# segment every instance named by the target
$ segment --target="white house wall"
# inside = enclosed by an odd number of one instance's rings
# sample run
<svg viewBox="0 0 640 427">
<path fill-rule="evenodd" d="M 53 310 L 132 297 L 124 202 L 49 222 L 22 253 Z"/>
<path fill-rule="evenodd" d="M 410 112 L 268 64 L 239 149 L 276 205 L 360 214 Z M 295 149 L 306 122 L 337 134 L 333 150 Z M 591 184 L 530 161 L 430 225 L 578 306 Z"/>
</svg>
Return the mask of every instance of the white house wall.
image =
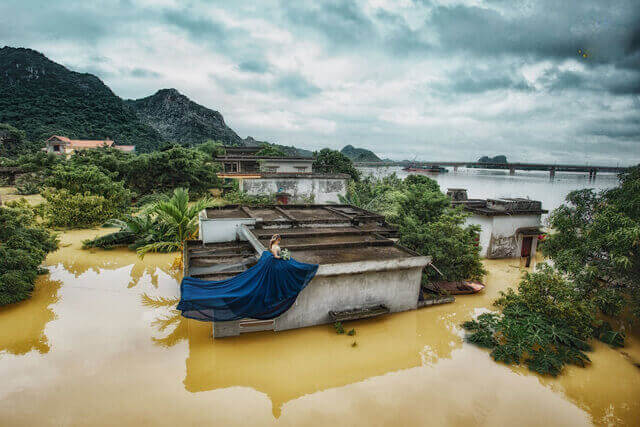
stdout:
<svg viewBox="0 0 640 427">
<path fill-rule="evenodd" d="M 270 160 L 260 160 L 261 166 L 261 170 L 267 171 L 272 167 L 277 167 L 277 173 L 295 173 L 306 172 L 311 173 L 313 161 L 292 161 Z M 304 168 L 304 170 L 300 170 L 299 168 Z"/>
<path fill-rule="evenodd" d="M 479 243 L 481 248 L 480 253 L 480 257 L 485 258 L 487 257 L 487 251 L 491 239 L 491 235 L 493 226 L 493 219 L 494 218 L 480 215 L 473 215 L 466 219 L 466 225 L 479 225 L 481 228 L 479 239 Z"/>
<path fill-rule="evenodd" d="M 480 256 L 484 258 L 512 258 L 520 256 L 522 244 L 522 235 L 516 234 L 517 230 L 522 228 L 537 227 L 541 227 L 541 222 L 540 215 L 535 214 L 531 215 L 505 215 L 487 216 L 474 214 L 467 219 L 467 223 L 480 225 L 482 229 L 480 236 L 481 251 Z M 531 253 L 534 254 L 537 244 L 536 239 L 533 239 L 532 249 Z"/>
<path fill-rule="evenodd" d="M 280 191 L 288 193 L 292 195 L 292 201 L 299 201 L 303 199 L 307 199 L 313 196 L 313 202 L 318 204 L 331 203 L 338 203 L 339 199 L 338 195 L 346 196 L 347 180 L 340 178 L 311 178 L 297 177 L 295 178 L 273 178 L 243 179 L 240 184 L 241 190 L 251 195 L 269 195 Z"/>
</svg>

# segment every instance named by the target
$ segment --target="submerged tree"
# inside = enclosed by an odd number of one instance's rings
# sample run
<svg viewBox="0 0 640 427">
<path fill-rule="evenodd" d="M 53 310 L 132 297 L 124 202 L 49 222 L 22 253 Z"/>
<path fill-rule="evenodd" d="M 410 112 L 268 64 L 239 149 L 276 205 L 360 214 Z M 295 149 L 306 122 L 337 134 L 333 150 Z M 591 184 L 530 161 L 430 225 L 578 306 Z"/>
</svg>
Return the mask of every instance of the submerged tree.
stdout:
<svg viewBox="0 0 640 427">
<path fill-rule="evenodd" d="M 543 242 L 542 252 L 553 260 L 556 268 L 569 276 L 583 297 L 591 299 L 602 312 L 610 316 L 617 316 L 621 314 L 625 306 L 630 306 L 632 314 L 636 321 L 640 320 L 640 165 L 628 170 L 620 175 L 620 186 L 597 193 L 590 189 L 574 191 L 567 196 L 567 204 L 561 206 L 550 215 L 550 224 L 554 232 Z"/>
<path fill-rule="evenodd" d="M 558 375 L 565 364 L 584 365 L 591 362 L 586 352 L 592 349 L 588 341 L 593 337 L 600 338 L 612 345 L 619 344 L 619 338 L 606 333 L 611 327 L 596 319 L 593 301 L 583 299 L 575 289 L 573 284 L 548 266 L 544 266 L 541 271 L 534 273 L 527 273 L 520 283 L 517 291 L 510 289 L 494 303 L 501 313 L 486 313 L 479 316 L 477 320 L 466 321 L 463 326 L 468 332 L 466 340 L 482 347 L 491 349 L 491 356 L 497 361 L 509 364 L 525 364 L 533 371 L 543 374 Z"/>
<path fill-rule="evenodd" d="M 478 226 L 465 225 L 465 220 L 468 215 L 459 208 L 452 207 L 449 198 L 441 192 L 436 181 L 421 175 L 410 175 L 404 181 L 392 175 L 381 179 L 365 178 L 361 181 L 349 184 L 346 197 L 342 198 L 343 202 L 348 203 L 380 213 L 392 224 L 398 227 L 401 236 L 400 243 L 421 254 L 431 256 L 433 263 L 439 271 L 427 269 L 425 279 L 430 281 L 443 280 L 457 281 L 471 279 L 479 279 L 486 273 L 479 258 L 479 247 L 476 240 L 479 232 Z"/>
<path fill-rule="evenodd" d="M 48 253 L 57 249 L 58 241 L 54 234 L 36 224 L 34 211 L 24 202 L 12 202 L 4 207 L 0 207 L 0 306 L 24 300 L 30 296 L 34 288 L 35 281 L 41 265 Z"/>
</svg>

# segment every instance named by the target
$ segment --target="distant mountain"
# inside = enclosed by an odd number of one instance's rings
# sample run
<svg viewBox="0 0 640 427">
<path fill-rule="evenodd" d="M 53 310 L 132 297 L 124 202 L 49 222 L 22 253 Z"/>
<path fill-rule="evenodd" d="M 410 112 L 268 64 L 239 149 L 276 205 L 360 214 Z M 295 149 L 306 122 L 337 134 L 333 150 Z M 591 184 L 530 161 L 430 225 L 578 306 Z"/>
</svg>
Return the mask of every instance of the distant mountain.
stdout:
<svg viewBox="0 0 640 427">
<path fill-rule="evenodd" d="M 175 142 L 186 145 L 194 145 L 210 139 L 217 140 L 229 145 L 260 145 L 261 141 L 249 137 L 242 139 L 225 122 L 222 114 L 194 102 L 174 89 L 163 89 L 150 96 L 135 100 L 123 100 L 112 92 L 99 78 L 91 74 L 74 72 L 50 60 L 39 52 L 25 48 L 14 48 L 6 46 L 0 50 L 0 123 L 5 123 L 25 132 L 27 141 L 32 141 L 41 147 L 49 136 L 56 134 L 78 139 L 113 139 L 118 144 L 134 144 L 138 152 L 147 152 L 158 148 L 166 142 Z M 23 149 L 7 139 L 0 150 L 7 155 L 14 155 Z M 310 151 L 275 144 L 289 155 L 312 156 Z"/>
<path fill-rule="evenodd" d="M 352 145 L 348 145 L 341 149 L 341 153 L 350 158 L 354 162 L 378 162 L 382 161 L 378 156 L 371 151 L 367 149 L 353 147 Z"/>
<path fill-rule="evenodd" d="M 227 126 L 222 115 L 218 112 L 207 108 L 192 101 L 186 96 L 181 94 L 175 89 L 161 89 L 151 96 L 136 100 L 128 100 L 124 102 L 133 109 L 144 124 L 149 126 L 159 133 L 164 140 L 173 141 L 186 145 L 195 145 L 210 139 L 224 142 L 225 144 L 238 146 L 247 144 L 232 129 Z"/>
<path fill-rule="evenodd" d="M 74 72 L 50 60 L 40 53 L 30 49 L 5 47 L 0 50 L 0 123 L 6 123 L 26 132 L 27 139 L 43 145 L 44 140 L 55 133 L 73 138 L 100 139 L 112 138 L 118 144 L 129 144 L 136 145 L 139 151 L 147 151 L 155 148 L 162 138 L 158 132 L 138 119 L 137 115 L 97 77 L 90 74 Z"/>
</svg>

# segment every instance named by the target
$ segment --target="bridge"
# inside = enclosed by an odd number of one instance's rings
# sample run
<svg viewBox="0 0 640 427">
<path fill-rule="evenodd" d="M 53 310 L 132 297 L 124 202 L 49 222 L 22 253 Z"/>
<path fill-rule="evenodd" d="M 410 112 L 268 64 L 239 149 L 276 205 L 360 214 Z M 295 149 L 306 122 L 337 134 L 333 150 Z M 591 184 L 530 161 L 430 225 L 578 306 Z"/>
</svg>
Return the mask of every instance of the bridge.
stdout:
<svg viewBox="0 0 640 427">
<path fill-rule="evenodd" d="M 429 167 L 446 166 L 453 167 L 455 172 L 459 167 L 476 168 L 509 170 L 511 175 L 515 174 L 515 170 L 542 171 L 549 171 L 551 179 L 554 177 L 556 172 L 582 172 L 589 173 L 589 179 L 595 179 L 597 172 L 621 173 L 628 167 L 622 167 L 587 165 L 556 164 L 534 163 L 494 163 L 472 162 L 428 161 L 420 161 L 412 162 L 408 161 L 392 162 L 382 162 L 354 162 L 355 166 L 369 167 L 396 166 Z"/>
</svg>

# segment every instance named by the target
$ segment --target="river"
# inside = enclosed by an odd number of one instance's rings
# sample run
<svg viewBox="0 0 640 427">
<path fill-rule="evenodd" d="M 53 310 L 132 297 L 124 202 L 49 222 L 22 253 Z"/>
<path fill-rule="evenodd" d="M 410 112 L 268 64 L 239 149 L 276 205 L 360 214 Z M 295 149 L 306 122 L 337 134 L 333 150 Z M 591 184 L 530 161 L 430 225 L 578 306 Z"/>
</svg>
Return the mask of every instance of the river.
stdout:
<svg viewBox="0 0 640 427">
<path fill-rule="evenodd" d="M 640 369 L 633 364 L 640 361 L 640 338 L 633 333 L 624 349 L 614 349 L 597 342 L 588 368 L 568 367 L 559 378 L 542 377 L 523 369 L 495 363 L 486 351 L 464 342 L 461 322 L 490 308 L 498 292 L 516 283 L 522 271 L 516 260 L 493 260 L 484 262 L 489 272 L 485 293 L 458 297 L 455 303 L 386 316 L 378 319 L 348 323 L 356 330 L 356 336 L 337 335 L 330 325 L 276 333 L 264 332 L 213 341 L 209 324 L 181 318 L 172 308 L 178 298 L 180 273 L 170 270 L 174 255 L 150 254 L 142 261 L 128 250 L 81 250 L 81 240 L 105 233 L 105 229 L 65 231 L 61 248 L 46 259 L 50 274 L 39 278 L 32 299 L 0 310 L 0 426 L 33 425 L 255 425 L 259 426 L 352 425 L 438 425 L 457 426 L 480 425 L 634 425 L 640 417 Z"/>
<path fill-rule="evenodd" d="M 480 199 L 508 197 L 523 197 L 542 201 L 543 208 L 550 211 L 561 205 L 570 191 L 587 188 L 601 190 L 615 187 L 619 182 L 617 175 L 609 173 L 599 173 L 594 181 L 589 181 L 587 173 L 557 172 L 554 179 L 550 179 L 549 173 L 540 171 L 516 171 L 515 175 L 510 175 L 508 170 L 500 170 L 459 168 L 455 173 L 452 168 L 448 168 L 449 173 L 426 173 L 425 175 L 437 181 L 444 193 L 449 188 L 467 188 L 469 198 L 476 198 Z M 365 175 L 380 177 L 394 173 L 403 178 L 409 174 L 403 171 L 401 167 L 368 167 L 358 169 Z"/>
</svg>

